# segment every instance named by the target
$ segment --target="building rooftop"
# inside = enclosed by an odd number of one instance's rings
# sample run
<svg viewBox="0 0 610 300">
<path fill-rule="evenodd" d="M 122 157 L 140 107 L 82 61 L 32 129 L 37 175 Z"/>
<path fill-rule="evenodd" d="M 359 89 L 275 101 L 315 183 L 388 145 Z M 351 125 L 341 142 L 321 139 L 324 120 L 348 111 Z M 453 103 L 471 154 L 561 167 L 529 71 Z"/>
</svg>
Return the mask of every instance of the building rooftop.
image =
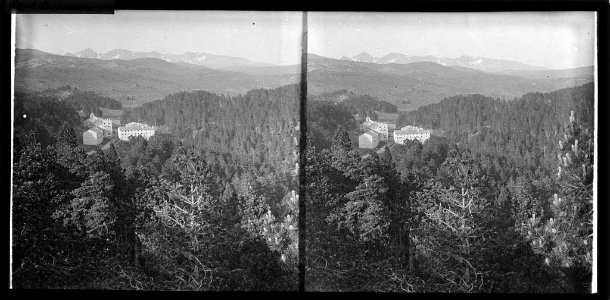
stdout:
<svg viewBox="0 0 610 300">
<path fill-rule="evenodd" d="M 131 122 L 127 124 L 126 125 L 126 126 L 119 127 L 118 129 L 122 131 L 125 130 L 154 130 L 154 128 L 147 125 L 135 122 Z"/>
<path fill-rule="evenodd" d="M 106 119 L 101 119 L 99 118 L 92 121 L 88 121 L 92 124 L 96 126 L 101 126 L 105 124 L 106 123 L 110 123 L 113 121 Z"/>
<path fill-rule="evenodd" d="M 111 121 L 110 119 L 104 118 L 100 118 L 94 115 L 94 113 L 90 113 L 90 117 L 86 120 L 84 121 L 86 122 L 90 122 L 92 123 L 98 121 Z"/>
<path fill-rule="evenodd" d="M 387 124 L 378 122 L 377 122 L 370 124 L 370 129 L 373 130 L 381 129 L 382 125 L 386 125 L 387 128 Z"/>
<path fill-rule="evenodd" d="M 404 134 L 420 134 L 429 133 L 429 131 L 425 129 L 417 127 L 411 126 L 404 126 L 406 127 L 402 127 L 401 130 L 398 130 L 394 131 L 394 134 L 399 134 L 397 135 Z"/>
<path fill-rule="evenodd" d="M 368 134 L 367 135 L 373 136 L 377 136 L 379 134 L 371 130 L 370 130 L 366 132 L 362 135 Z"/>
<path fill-rule="evenodd" d="M 102 134 L 103 132 L 102 130 L 96 127 L 92 128 L 86 131 L 89 131 L 94 132 L 98 134 Z"/>
</svg>

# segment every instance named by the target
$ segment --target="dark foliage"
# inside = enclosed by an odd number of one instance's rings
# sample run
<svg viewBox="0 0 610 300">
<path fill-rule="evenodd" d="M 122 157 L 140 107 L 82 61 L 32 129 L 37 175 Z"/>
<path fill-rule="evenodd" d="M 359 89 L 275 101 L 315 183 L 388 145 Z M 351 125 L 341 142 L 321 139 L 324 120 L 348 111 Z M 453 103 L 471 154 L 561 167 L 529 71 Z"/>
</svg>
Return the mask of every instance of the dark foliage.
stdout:
<svg viewBox="0 0 610 300">
<path fill-rule="evenodd" d="M 417 125 L 432 129 L 442 129 L 450 140 L 471 149 L 478 149 L 479 152 L 504 155 L 520 162 L 525 166 L 539 166 L 547 171 L 555 168 L 555 160 L 558 149 L 558 141 L 564 127 L 568 125 L 567 116 L 574 110 L 576 120 L 589 129 L 593 129 L 593 83 L 577 87 L 564 89 L 548 93 L 531 93 L 510 101 L 499 100 L 479 95 L 457 96 L 444 99 L 439 103 L 426 106 L 400 116 L 396 126 Z"/>
<path fill-rule="evenodd" d="M 40 127 L 21 122 L 16 127 L 22 134 L 15 147 L 13 191 L 13 286 L 20 288 L 65 288 L 175 290 L 296 290 L 298 200 L 294 191 L 296 150 L 298 132 L 295 109 L 299 91 L 289 87 L 271 91 L 260 90 L 232 99 L 203 92 L 170 96 L 171 100 L 183 99 L 181 111 L 193 113 L 184 121 L 177 110 L 162 113 L 172 134 L 159 133 L 147 140 L 141 137 L 111 143 L 107 150 L 96 149 L 88 153 L 79 145 L 73 126 L 78 125 L 78 116 L 72 107 L 54 97 L 20 95 L 20 112 L 29 109 Z M 46 148 L 36 140 L 47 127 L 54 132 Z M 195 124 L 216 130 L 206 133 L 199 128 L 193 139 L 188 127 Z M 60 111 L 55 115 L 41 112 L 46 106 Z M 216 119 L 204 113 L 207 108 L 219 115 Z M 66 123 L 65 111 L 74 117 L 73 123 Z M 196 113 L 206 117 L 205 123 Z M 65 117 L 61 123 L 56 117 Z M 197 107 L 206 103 L 212 106 Z"/>
<path fill-rule="evenodd" d="M 35 138 L 44 146 L 52 144 L 56 141 L 55 137 L 58 133 L 64 122 L 73 127 L 79 125 L 79 116 L 75 109 L 71 106 L 52 97 L 44 96 L 37 93 L 28 93 L 16 92 L 14 102 L 14 115 L 15 113 L 14 127 L 16 139 L 21 139 L 30 131 L 34 132 Z"/>
<path fill-rule="evenodd" d="M 319 132 L 309 132 L 306 169 L 307 242 L 306 290 L 428 292 L 568 292 L 587 293 L 590 279 L 591 223 L 593 142 L 587 128 L 592 125 L 592 84 L 545 94 L 527 95 L 510 103 L 475 95 L 453 97 L 402 116 L 399 126 L 410 124 L 444 130 L 444 137 L 433 136 L 423 144 L 417 140 L 385 148 L 380 157 L 374 153 L 362 159 L 351 147 L 339 113 L 334 135 L 316 136 Z M 333 124 L 333 120 L 308 118 L 308 127 L 320 123 Z M 331 109 L 321 109 L 315 112 L 323 115 Z M 574 117 L 569 122 L 570 110 L 574 110 Z M 552 163 L 542 164 L 548 158 L 552 158 Z"/>
</svg>

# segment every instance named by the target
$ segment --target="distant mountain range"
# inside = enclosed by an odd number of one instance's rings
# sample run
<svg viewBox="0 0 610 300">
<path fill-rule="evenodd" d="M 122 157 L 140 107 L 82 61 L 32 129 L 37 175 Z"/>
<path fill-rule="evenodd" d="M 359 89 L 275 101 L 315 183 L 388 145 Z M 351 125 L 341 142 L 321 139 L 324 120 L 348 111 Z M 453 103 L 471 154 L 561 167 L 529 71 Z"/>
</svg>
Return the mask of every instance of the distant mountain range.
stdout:
<svg viewBox="0 0 610 300">
<path fill-rule="evenodd" d="M 412 110 L 424 105 L 438 102 L 446 97 L 462 94 L 481 94 L 493 97 L 511 99 L 530 92 L 549 92 L 563 88 L 577 86 L 593 80 L 593 67 L 568 70 L 536 70 L 504 71 L 509 74 L 490 73 L 462 66 L 448 66 L 433 62 L 415 62 L 403 64 L 392 63 L 387 64 L 327 58 L 313 54 L 308 54 L 308 94 L 315 95 L 345 89 L 360 94 L 367 94 L 375 97 L 380 100 L 396 104 L 402 110 Z M 367 60 L 367 55 L 359 55 L 356 59 Z"/>
<path fill-rule="evenodd" d="M 163 53 L 154 51 L 148 52 L 134 52 L 122 49 L 115 49 L 105 53 L 99 53 L 89 48 L 75 53 L 66 52 L 63 56 L 68 56 L 84 58 L 89 58 L 105 60 L 111 60 L 115 59 L 128 60 L 143 58 L 152 58 L 161 59 L 170 62 L 180 62 L 198 65 L 216 69 L 222 69 L 240 67 L 266 67 L 275 65 L 257 62 L 238 57 L 226 56 L 211 54 L 203 52 L 186 52 L 182 54 L 177 54 Z"/>
<path fill-rule="evenodd" d="M 214 69 L 200 65 L 191 64 L 183 62 L 172 63 L 158 58 L 112 59 L 107 60 L 91 58 L 56 55 L 32 49 L 16 49 L 15 74 L 15 87 L 27 90 L 41 90 L 68 85 L 84 90 L 94 91 L 102 95 L 112 97 L 120 101 L 126 106 L 140 105 L 141 103 L 160 99 L 171 93 L 182 91 L 203 90 L 221 94 L 233 94 L 244 93 L 250 90 L 258 88 L 273 88 L 292 83 L 298 82 L 300 75 L 287 74 L 282 72 L 293 70 L 275 66 L 267 67 L 257 66 L 248 68 L 262 68 L 256 75 L 232 71 Z M 93 55 L 91 51 L 84 51 L 88 54 Z M 270 68 L 267 73 L 263 68 Z"/>
<path fill-rule="evenodd" d="M 199 64 L 151 57 L 139 58 L 142 54 L 118 51 L 101 54 L 89 49 L 80 52 L 74 56 L 62 56 L 31 49 L 16 49 L 15 74 L 15 88 L 40 91 L 68 85 L 117 99 L 127 107 L 162 98 L 171 93 L 182 91 L 205 90 L 215 93 L 234 95 L 258 88 L 272 88 L 300 82 L 301 65 L 284 66 L 263 65 L 240 58 L 221 56 L 211 56 L 201 60 Z M 481 94 L 492 97 L 511 99 L 530 92 L 546 92 L 584 84 L 593 80 L 593 67 L 564 70 L 521 70 L 509 69 L 501 72 L 489 73 L 462 65 L 450 66 L 428 61 L 405 63 L 382 63 L 386 58 L 376 59 L 377 63 L 323 57 L 309 53 L 307 69 L 308 94 L 315 95 L 344 89 L 359 94 L 365 94 L 395 104 L 402 110 L 413 110 L 420 106 L 438 102 L 446 97 L 462 94 Z M 195 54 L 188 52 L 182 55 L 183 60 L 198 58 Z M 368 60 L 367 55 L 359 55 L 353 59 Z M 145 55 L 153 55 L 157 52 L 150 52 Z"/>
<path fill-rule="evenodd" d="M 340 59 L 344 60 L 382 64 L 407 64 L 417 62 L 431 62 L 446 66 L 458 66 L 465 67 L 492 73 L 513 70 L 523 71 L 546 70 L 545 68 L 529 65 L 514 61 L 498 59 L 492 59 L 483 57 L 461 56 L 457 58 L 452 58 L 429 56 L 410 56 L 398 53 L 392 53 L 379 58 L 374 57 L 367 53 L 364 52 L 350 58 L 345 56 Z"/>
</svg>

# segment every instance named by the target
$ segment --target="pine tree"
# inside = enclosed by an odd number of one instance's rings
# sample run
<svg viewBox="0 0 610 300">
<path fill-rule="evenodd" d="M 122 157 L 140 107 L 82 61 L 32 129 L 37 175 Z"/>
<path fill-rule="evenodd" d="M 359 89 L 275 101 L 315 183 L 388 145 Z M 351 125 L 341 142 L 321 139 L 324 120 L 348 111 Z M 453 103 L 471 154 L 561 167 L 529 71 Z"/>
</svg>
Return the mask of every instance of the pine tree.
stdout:
<svg viewBox="0 0 610 300">
<path fill-rule="evenodd" d="M 352 146 L 350 137 L 348 133 L 344 127 L 343 126 L 339 126 L 335 131 L 332 142 L 331 146 L 331 150 L 333 153 L 337 152 L 348 151 L 352 150 Z"/>
<path fill-rule="evenodd" d="M 592 222 L 593 196 L 593 140 L 588 130 L 583 128 L 575 119 L 572 112 L 569 123 L 565 130 L 563 138 L 559 143 L 559 152 L 557 156 L 557 174 L 556 180 L 558 187 L 557 191 L 549 201 L 550 216 L 547 220 L 535 219 L 532 223 L 529 237 L 532 241 L 534 250 L 546 256 L 545 262 L 549 265 L 555 265 L 567 268 L 573 267 L 582 268 L 590 272 L 592 264 L 593 227 Z"/>
<path fill-rule="evenodd" d="M 20 266 L 22 258 L 29 255 L 25 252 L 42 246 L 37 244 L 43 242 L 42 235 L 51 228 L 52 219 L 50 217 L 58 203 L 53 203 L 59 195 L 58 183 L 51 169 L 53 162 L 51 155 L 31 136 L 30 141 L 23 146 L 19 160 L 13 164 L 13 180 L 12 184 L 13 190 L 12 198 L 13 208 L 13 239 L 15 255 L 14 265 Z"/>
<path fill-rule="evenodd" d="M 339 227 L 348 229 L 351 233 L 363 242 L 381 240 L 388 237 L 388 230 L 390 219 L 388 216 L 389 212 L 384 204 L 388 189 L 382 177 L 378 175 L 370 175 L 352 192 L 344 196 L 349 200 L 341 209 L 331 216 L 331 220 L 336 220 Z"/>
<path fill-rule="evenodd" d="M 489 258 L 485 252 L 490 246 L 493 229 L 491 225 L 492 217 L 490 210 L 490 202 L 486 197 L 485 181 L 475 160 L 467 155 L 461 155 L 454 153 L 442 166 L 439 173 L 442 177 L 426 184 L 422 192 L 418 193 L 415 206 L 416 211 L 417 225 L 415 235 L 419 243 L 420 254 L 426 259 L 418 259 L 422 269 L 435 279 L 429 283 L 444 291 L 462 292 L 485 291 L 484 279 L 489 271 L 485 260 Z"/>
<path fill-rule="evenodd" d="M 382 154 L 380 156 L 380 161 L 383 168 L 392 168 L 393 171 L 394 167 L 394 163 L 392 155 L 388 146 L 384 146 Z"/>
<path fill-rule="evenodd" d="M 72 191 L 73 199 L 66 207 L 56 213 L 54 217 L 63 219 L 65 225 L 74 225 L 81 233 L 83 237 L 94 239 L 114 238 L 114 226 L 117 211 L 111 201 L 111 197 L 113 185 L 108 174 L 104 172 L 97 172 L 91 174 L 81 185 L 81 187 Z"/>
<path fill-rule="evenodd" d="M 73 236 L 63 230 L 61 222 L 57 222 L 53 217 L 54 212 L 64 203 L 70 200 L 69 188 L 64 184 L 62 168 L 55 163 L 52 148 L 45 149 L 35 140 L 32 134 L 23 145 L 18 160 L 13 163 L 12 200 L 13 254 L 12 258 L 13 286 L 23 288 L 57 287 L 62 286 L 71 279 L 71 274 L 61 270 L 77 267 L 68 257 L 75 254 L 72 245 L 78 243 Z"/>
<path fill-rule="evenodd" d="M 69 124 L 64 122 L 58 135 L 57 142 L 54 146 L 57 163 L 69 170 L 71 174 L 77 177 L 73 181 L 81 181 L 88 175 L 89 171 L 87 167 L 88 162 L 86 152 L 80 147 L 78 147 L 76 136 L 73 129 Z"/>
<path fill-rule="evenodd" d="M 335 132 L 331 146 L 330 153 L 332 160 L 332 166 L 336 169 L 344 174 L 348 178 L 354 181 L 356 181 L 359 175 L 358 170 L 359 170 L 360 158 L 359 154 L 352 149 L 351 141 L 347 132 L 344 127 L 340 126 Z"/>
<path fill-rule="evenodd" d="M 77 140 L 77 138 L 73 128 L 67 122 L 63 122 L 57 137 L 57 142 L 60 143 L 64 143 L 72 147 L 76 147 L 78 145 Z"/>
</svg>

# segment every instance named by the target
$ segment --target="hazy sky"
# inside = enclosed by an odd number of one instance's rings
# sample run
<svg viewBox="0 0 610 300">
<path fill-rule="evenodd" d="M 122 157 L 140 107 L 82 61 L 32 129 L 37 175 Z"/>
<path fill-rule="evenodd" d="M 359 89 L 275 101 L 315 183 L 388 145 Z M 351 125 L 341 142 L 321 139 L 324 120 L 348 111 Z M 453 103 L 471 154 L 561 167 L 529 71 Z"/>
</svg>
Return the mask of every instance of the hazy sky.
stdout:
<svg viewBox="0 0 610 300">
<path fill-rule="evenodd" d="M 205 52 L 213 54 L 235 56 L 261 62 L 276 64 L 299 64 L 301 56 L 302 12 L 232 12 L 212 11 L 208 12 L 192 11 L 118 11 L 113 15 L 55 15 L 51 14 L 37 15 L 18 15 L 16 19 L 16 47 L 21 48 L 32 48 L 51 53 L 60 54 L 67 52 L 76 52 L 88 48 L 104 53 L 117 48 L 135 51 L 163 51 L 176 54 L 181 54 L 188 51 Z"/>
<path fill-rule="evenodd" d="M 308 17 L 308 52 L 330 57 L 339 58 L 344 55 L 349 57 L 365 52 L 378 57 L 394 52 L 409 55 L 430 55 L 454 58 L 464 55 L 513 60 L 528 64 L 551 68 L 568 68 L 592 65 L 594 61 L 594 12 L 554 12 L 480 13 L 361 13 L 309 12 Z"/>
</svg>

